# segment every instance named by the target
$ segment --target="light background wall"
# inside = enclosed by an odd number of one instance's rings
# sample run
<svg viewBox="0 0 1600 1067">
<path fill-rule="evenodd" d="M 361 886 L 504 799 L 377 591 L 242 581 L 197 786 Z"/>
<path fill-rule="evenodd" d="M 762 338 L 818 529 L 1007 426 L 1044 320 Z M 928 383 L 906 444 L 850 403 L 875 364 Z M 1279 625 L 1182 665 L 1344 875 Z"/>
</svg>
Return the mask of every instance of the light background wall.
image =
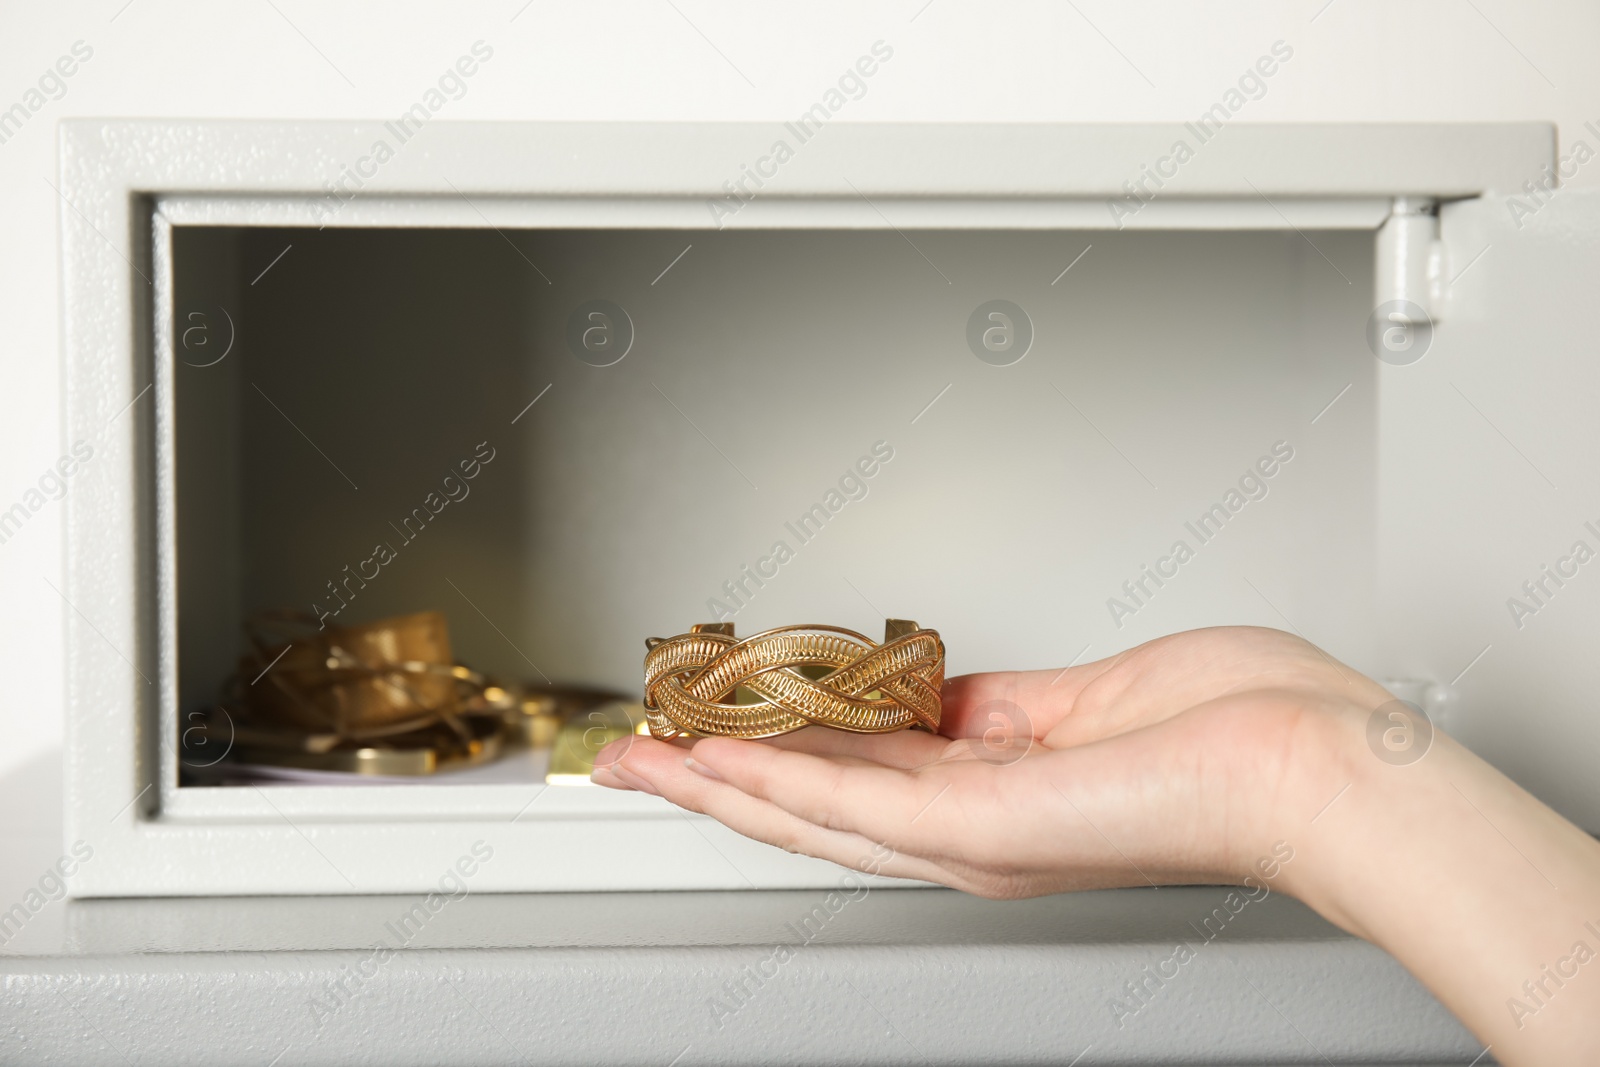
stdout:
<svg viewBox="0 0 1600 1067">
<path fill-rule="evenodd" d="M 439 117 L 458 120 L 783 120 L 802 111 L 878 38 L 893 44 L 895 57 L 838 121 L 1148 121 L 1189 119 L 1211 104 L 1276 39 L 1288 41 L 1296 51 L 1242 121 L 1436 121 L 1555 120 L 1567 144 L 1585 120 L 1600 119 L 1600 7 L 1577 0 L 1525 3 L 1508 0 L 1298 0 L 1286 3 L 997 3 L 954 0 L 743 5 L 685 0 L 580 5 L 532 2 L 320 6 L 301 0 L 261 0 L 224 4 L 107 0 L 93 4 L 0 6 L 0 109 L 16 101 L 78 40 L 94 54 L 0 151 L 0 503 L 18 499 L 61 453 L 57 220 L 64 208 L 55 191 L 55 123 L 66 117 L 388 118 L 407 108 L 477 39 L 491 43 L 496 55 Z M 62 631 L 60 508 L 49 505 L 0 551 L 0 775 L 61 745 Z M 1593 184 L 1597 168 L 1579 173 L 1574 185 Z"/>
</svg>

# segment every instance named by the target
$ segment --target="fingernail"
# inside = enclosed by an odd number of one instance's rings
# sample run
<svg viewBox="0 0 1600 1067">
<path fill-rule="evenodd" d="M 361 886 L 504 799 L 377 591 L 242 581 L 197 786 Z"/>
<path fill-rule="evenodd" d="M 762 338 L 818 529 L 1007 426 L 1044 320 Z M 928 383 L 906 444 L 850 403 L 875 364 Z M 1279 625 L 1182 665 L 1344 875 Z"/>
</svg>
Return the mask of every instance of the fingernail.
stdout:
<svg viewBox="0 0 1600 1067">
<path fill-rule="evenodd" d="M 686 757 L 683 764 L 689 769 L 707 778 L 718 781 L 723 781 L 722 776 L 704 764 L 694 760 L 692 757 Z"/>
<path fill-rule="evenodd" d="M 609 768 L 611 773 L 628 786 L 638 791 L 653 795 L 660 796 L 659 791 L 645 779 L 641 776 L 623 767 L 619 764 L 614 764 Z"/>
</svg>

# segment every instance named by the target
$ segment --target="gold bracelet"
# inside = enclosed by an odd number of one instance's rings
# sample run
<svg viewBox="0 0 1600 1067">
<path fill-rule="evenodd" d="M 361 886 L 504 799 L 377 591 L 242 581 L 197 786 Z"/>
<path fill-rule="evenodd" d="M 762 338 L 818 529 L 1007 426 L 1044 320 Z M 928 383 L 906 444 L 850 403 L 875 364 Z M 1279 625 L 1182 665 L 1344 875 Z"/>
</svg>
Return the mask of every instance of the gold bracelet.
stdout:
<svg viewBox="0 0 1600 1067">
<path fill-rule="evenodd" d="M 680 736 L 728 736 L 750 739 L 776 736 L 814 724 L 857 733 L 884 733 L 917 726 L 936 733 L 940 721 L 945 649 L 936 631 L 921 628 L 913 621 L 887 619 L 882 645 L 853 631 L 825 625 L 797 625 L 772 629 L 742 640 L 735 639 L 733 623 L 696 624 L 689 633 L 670 638 L 648 638 L 644 669 L 645 706 L 651 735 L 664 740 Z"/>
</svg>

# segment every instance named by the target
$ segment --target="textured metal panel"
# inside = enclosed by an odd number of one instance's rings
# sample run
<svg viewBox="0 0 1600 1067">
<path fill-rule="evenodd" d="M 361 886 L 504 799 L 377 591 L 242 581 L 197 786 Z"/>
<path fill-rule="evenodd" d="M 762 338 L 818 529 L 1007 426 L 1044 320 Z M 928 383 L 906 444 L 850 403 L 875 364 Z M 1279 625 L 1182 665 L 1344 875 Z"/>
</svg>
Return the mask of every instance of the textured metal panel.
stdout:
<svg viewBox="0 0 1600 1067">
<path fill-rule="evenodd" d="M 1108 1011 L 1106 991 L 1160 958 L 1161 952 L 1100 946 L 930 949 L 809 948 L 759 984 L 746 972 L 770 959 L 769 950 L 727 948 L 406 953 L 378 967 L 367 952 L 284 954 L 270 957 L 174 956 L 63 967 L 50 962 L 15 965 L 6 985 L 4 1055 L 7 1063 L 82 1066 L 150 1061 L 173 1065 L 449 1064 L 861 1064 L 1374 1063 L 1470 1062 L 1481 1048 L 1392 961 L 1370 946 L 1349 943 L 1306 954 L 1281 948 L 1217 947 L 1120 1029 Z M 742 1004 L 727 984 L 744 981 Z M 341 980 L 353 995 L 342 1001 L 335 993 Z"/>
<path fill-rule="evenodd" d="M 388 124 L 373 122 L 308 122 L 214 121 L 189 123 L 79 120 L 63 123 L 64 136 L 98 146 L 109 158 L 139 164 L 130 176 L 137 187 L 177 191 L 271 190 L 325 196 L 324 181 L 337 182 L 381 141 L 392 144 L 393 159 L 371 166 L 373 176 L 346 178 L 345 189 L 455 195 L 440 174 L 461 190 L 528 195 L 718 197 L 781 137 L 797 140 L 782 124 L 700 123 L 435 123 L 401 144 Z M 800 144 L 763 195 L 854 198 L 860 195 L 1122 197 L 1126 183 L 1183 139 L 1198 140 L 1184 124 L 837 124 L 825 136 Z M 1301 124 L 1237 124 L 1216 140 L 1200 145 L 1162 195 L 1389 196 L 1404 192 L 1459 198 L 1492 189 L 1514 190 L 1554 158 L 1554 127 L 1547 123 L 1423 124 Z M 161 180 L 181 170 L 182 181 Z"/>
<path fill-rule="evenodd" d="M 656 894 L 637 897 L 472 897 L 446 906 L 402 953 L 374 955 L 414 898 L 300 899 L 275 907 L 232 901 L 242 932 L 200 916 L 200 932 L 182 927 L 183 902 L 90 902 L 72 907 L 91 916 L 82 955 L 8 962 L 0 1056 L 16 1064 L 268 1064 L 483 1064 L 863 1064 L 1368 1063 L 1469 1062 L 1480 1047 L 1401 967 L 1375 948 L 1338 933 L 1292 901 L 1273 897 L 1251 905 L 1209 942 L 1190 925 L 1222 900 L 1222 889 L 1093 892 L 1010 904 L 981 901 L 942 890 L 868 894 L 821 920 L 822 894 L 808 893 Z M 1181 939 L 1195 956 L 1163 982 L 1148 978 Z M 498 928 L 479 948 L 443 947 L 471 939 Z M 1147 1003 L 1139 1005 L 1126 990 L 1143 980 Z M 155 940 L 130 944 L 142 929 Z"/>
</svg>

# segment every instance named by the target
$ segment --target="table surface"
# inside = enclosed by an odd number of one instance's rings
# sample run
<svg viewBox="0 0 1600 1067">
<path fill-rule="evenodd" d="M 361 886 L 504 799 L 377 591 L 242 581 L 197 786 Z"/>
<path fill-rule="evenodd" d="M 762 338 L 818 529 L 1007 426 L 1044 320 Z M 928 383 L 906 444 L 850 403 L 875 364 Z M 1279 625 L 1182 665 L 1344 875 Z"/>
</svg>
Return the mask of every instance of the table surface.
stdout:
<svg viewBox="0 0 1600 1067">
<path fill-rule="evenodd" d="M 1106 1064 L 1111 1063 L 1469 1063 L 1482 1049 L 1395 961 L 1276 893 L 1247 903 L 1220 886 L 1088 892 L 1019 902 L 989 902 L 941 889 L 704 893 L 474 894 L 428 907 L 421 896 L 59 900 L 44 905 L 0 947 L 0 1061 L 9 1064 L 399 1064 L 604 1063 L 678 1067 L 710 1063 Z M 0 909 L 20 900 L 61 852 L 59 760 L 33 763 L 0 782 L 4 851 Z"/>
</svg>

